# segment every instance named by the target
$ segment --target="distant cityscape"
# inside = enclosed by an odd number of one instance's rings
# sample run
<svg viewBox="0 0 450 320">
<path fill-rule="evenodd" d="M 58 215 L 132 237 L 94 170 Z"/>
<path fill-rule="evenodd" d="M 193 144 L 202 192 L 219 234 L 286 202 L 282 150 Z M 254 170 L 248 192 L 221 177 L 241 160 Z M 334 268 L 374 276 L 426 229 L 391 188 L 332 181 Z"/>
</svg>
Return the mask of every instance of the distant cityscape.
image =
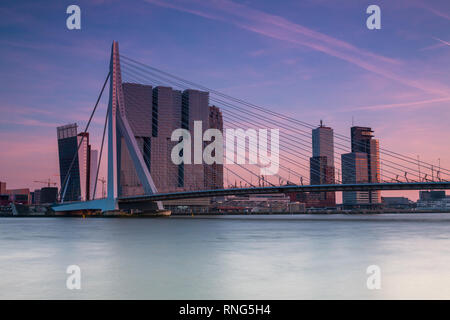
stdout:
<svg viewBox="0 0 450 320">
<path fill-rule="evenodd" d="M 208 189 L 224 189 L 224 164 L 183 164 L 175 165 L 171 160 L 171 151 L 178 142 L 171 141 L 171 135 L 174 130 L 180 128 L 186 129 L 193 134 L 194 121 L 202 121 L 204 130 L 212 128 L 224 131 L 224 126 L 221 109 L 214 105 L 209 105 L 209 92 L 188 89 L 183 91 L 161 86 L 154 87 L 147 85 L 132 83 L 122 83 L 125 102 L 125 113 L 144 159 L 158 191 L 162 193 Z M 416 203 L 405 197 L 382 197 L 380 191 L 343 191 L 342 196 L 342 204 L 336 204 L 336 192 L 294 192 L 282 194 L 235 196 L 165 201 L 164 205 L 174 212 L 262 213 L 267 212 L 286 212 L 297 213 L 336 210 L 381 210 L 385 209 L 410 210 L 450 210 L 450 197 L 443 191 L 420 191 L 419 199 Z M 50 180 L 33 182 L 47 184 L 43 188 L 31 191 L 27 188 L 17 189 L 6 189 L 6 182 L 0 182 L 0 205 L 4 207 L 12 204 L 32 206 L 47 205 L 58 202 L 84 201 L 105 197 L 105 179 L 98 174 L 100 166 L 99 151 L 92 148 L 87 131 L 78 133 L 78 124 L 72 123 L 57 127 L 57 139 L 61 191 L 56 187 L 57 183 Z M 320 126 L 312 130 L 312 156 L 309 161 L 310 185 L 333 184 L 340 180 L 344 184 L 369 183 L 381 183 L 379 140 L 374 138 L 374 131 L 369 127 L 352 126 L 350 131 L 351 139 L 351 152 L 340 154 L 340 168 L 335 169 L 334 130 L 320 122 Z M 145 195 L 127 148 L 119 148 L 118 154 L 119 182 L 119 195 L 124 196 Z M 262 176 L 257 184 L 264 186 L 266 182 Z"/>
</svg>

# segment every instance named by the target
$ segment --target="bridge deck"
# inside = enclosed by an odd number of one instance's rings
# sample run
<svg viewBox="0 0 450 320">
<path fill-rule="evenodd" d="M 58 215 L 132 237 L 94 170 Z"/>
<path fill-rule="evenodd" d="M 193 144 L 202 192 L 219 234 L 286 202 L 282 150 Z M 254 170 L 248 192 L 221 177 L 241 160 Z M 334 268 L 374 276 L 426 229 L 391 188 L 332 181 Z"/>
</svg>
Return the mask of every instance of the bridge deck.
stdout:
<svg viewBox="0 0 450 320">
<path fill-rule="evenodd" d="M 264 187 L 242 188 L 220 189 L 210 190 L 190 191 L 171 193 L 167 193 L 119 198 L 120 202 L 158 201 L 208 197 L 218 196 L 237 195 L 260 194 L 299 192 L 315 192 L 338 191 L 359 191 L 392 190 L 417 190 L 440 189 L 450 189 L 450 182 L 415 182 L 393 183 L 377 183 L 355 184 L 339 184 L 317 185 L 294 185 L 276 186 Z"/>
</svg>

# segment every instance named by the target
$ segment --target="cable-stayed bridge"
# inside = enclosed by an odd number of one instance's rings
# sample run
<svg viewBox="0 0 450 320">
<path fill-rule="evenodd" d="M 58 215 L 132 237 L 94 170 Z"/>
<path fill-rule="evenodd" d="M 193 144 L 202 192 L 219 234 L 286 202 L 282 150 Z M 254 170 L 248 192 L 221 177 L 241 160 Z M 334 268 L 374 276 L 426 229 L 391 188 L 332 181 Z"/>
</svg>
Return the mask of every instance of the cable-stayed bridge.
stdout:
<svg viewBox="0 0 450 320">
<path fill-rule="evenodd" d="M 109 102 L 105 118 L 97 178 L 105 145 L 107 142 L 107 198 L 63 203 L 54 206 L 55 211 L 99 210 L 106 211 L 118 210 L 122 207 L 132 208 L 133 204 L 152 203 L 158 211 L 163 209 L 162 201 L 233 195 L 304 192 L 333 193 L 338 191 L 349 192 L 368 192 L 370 200 L 381 190 L 411 190 L 450 189 L 450 170 L 380 147 L 376 144 L 366 145 L 364 141 L 355 141 L 349 137 L 333 132 L 331 138 L 320 142 L 321 148 L 326 150 L 327 158 L 315 157 L 313 150 L 312 130 L 318 127 L 293 117 L 238 99 L 171 74 L 119 54 L 118 43 L 113 41 L 109 71 L 94 108 L 83 131 L 87 132 L 107 83 L 109 82 Z M 234 155 L 224 152 L 214 156 L 223 158 L 223 164 L 171 164 L 171 151 L 163 148 L 174 145 L 178 142 L 169 143 L 170 137 L 169 125 L 159 116 L 165 112 L 167 117 L 177 120 L 181 128 L 192 128 L 196 120 L 206 120 L 201 115 L 183 107 L 186 99 L 198 101 L 206 97 L 208 106 L 210 102 L 221 111 L 214 114 L 219 115 L 222 131 L 254 128 L 277 129 L 278 147 L 263 145 L 259 142 L 260 131 L 253 140 L 251 136 L 237 141 L 233 148 L 243 151 L 240 161 L 235 161 Z M 152 97 L 151 118 L 152 128 L 139 128 L 139 115 L 130 114 L 130 105 L 141 107 L 147 88 L 160 88 Z M 133 169 L 132 175 L 139 183 L 138 191 L 133 194 L 125 194 L 124 182 L 130 178 L 122 173 L 126 161 Z M 158 109 L 158 99 L 179 99 L 180 109 L 166 110 Z M 60 199 L 64 199 L 64 191 L 71 176 L 67 172 L 61 187 Z M 189 171 L 188 166 L 199 166 L 203 176 L 199 177 Z M 206 141 L 192 142 L 203 150 Z M 267 173 L 268 164 L 274 164 L 277 170 Z M 358 155 L 361 151 L 373 156 L 360 159 Z M 150 134 L 136 134 L 140 130 L 151 130 Z M 155 158 L 162 167 L 155 170 Z M 365 164 L 365 173 L 360 169 L 361 161 Z M 263 130 L 263 136 L 268 139 L 267 132 Z M 122 155 L 124 149 L 127 155 L 125 160 Z M 132 88 L 126 95 L 124 89 Z M 262 145 L 266 152 L 259 152 Z M 255 151 L 259 157 L 255 162 Z M 200 129 L 201 137 L 205 133 Z"/>
</svg>

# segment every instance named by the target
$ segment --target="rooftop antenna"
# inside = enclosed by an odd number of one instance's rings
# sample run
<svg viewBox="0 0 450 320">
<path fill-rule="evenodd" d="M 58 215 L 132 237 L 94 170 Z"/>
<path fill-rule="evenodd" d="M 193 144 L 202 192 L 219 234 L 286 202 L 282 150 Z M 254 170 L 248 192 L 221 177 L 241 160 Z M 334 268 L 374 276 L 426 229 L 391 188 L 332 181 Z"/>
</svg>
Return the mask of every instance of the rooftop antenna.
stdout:
<svg viewBox="0 0 450 320">
<path fill-rule="evenodd" d="M 324 121 L 320 120 L 320 127 L 323 127 L 323 122 Z"/>
<path fill-rule="evenodd" d="M 352 116 L 352 126 L 354 126 L 354 116 Z"/>
</svg>

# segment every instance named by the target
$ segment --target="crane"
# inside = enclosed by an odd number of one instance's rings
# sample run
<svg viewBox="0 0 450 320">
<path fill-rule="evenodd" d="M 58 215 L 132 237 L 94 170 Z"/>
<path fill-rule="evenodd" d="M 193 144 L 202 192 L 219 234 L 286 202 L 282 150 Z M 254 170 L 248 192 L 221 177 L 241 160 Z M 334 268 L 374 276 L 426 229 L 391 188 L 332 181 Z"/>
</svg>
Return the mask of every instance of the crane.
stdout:
<svg viewBox="0 0 450 320">
<path fill-rule="evenodd" d="M 98 182 L 99 180 L 102 184 L 102 198 L 105 198 L 106 197 L 104 189 L 106 181 L 106 179 L 104 178 L 98 178 Z"/>
<path fill-rule="evenodd" d="M 56 186 L 57 184 L 56 182 L 52 182 L 49 177 L 48 181 L 32 181 L 35 183 L 42 183 L 47 184 L 48 187 L 52 186 L 50 185 Z"/>
</svg>

